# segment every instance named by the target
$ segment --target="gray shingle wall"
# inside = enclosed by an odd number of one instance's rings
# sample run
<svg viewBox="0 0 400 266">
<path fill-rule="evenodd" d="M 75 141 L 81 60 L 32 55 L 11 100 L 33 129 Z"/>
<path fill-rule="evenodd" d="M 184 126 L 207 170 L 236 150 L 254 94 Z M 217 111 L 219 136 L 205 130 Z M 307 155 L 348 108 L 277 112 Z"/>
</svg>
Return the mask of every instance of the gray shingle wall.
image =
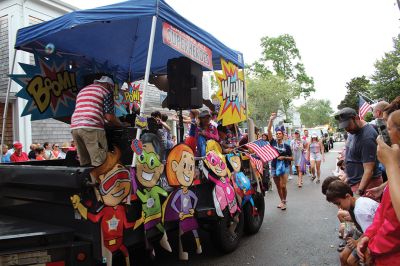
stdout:
<svg viewBox="0 0 400 266">
<path fill-rule="evenodd" d="M 8 82 L 9 62 L 9 53 L 8 32 L 8 15 L 0 17 L 0 98 L 5 98 L 5 96 L 7 89 Z"/>
<path fill-rule="evenodd" d="M 45 142 L 62 144 L 64 142 L 69 142 L 72 138 L 70 131 L 70 125 L 53 119 L 46 119 L 44 120 L 32 121 L 32 139 L 33 143 L 39 143 L 43 144 Z"/>
</svg>

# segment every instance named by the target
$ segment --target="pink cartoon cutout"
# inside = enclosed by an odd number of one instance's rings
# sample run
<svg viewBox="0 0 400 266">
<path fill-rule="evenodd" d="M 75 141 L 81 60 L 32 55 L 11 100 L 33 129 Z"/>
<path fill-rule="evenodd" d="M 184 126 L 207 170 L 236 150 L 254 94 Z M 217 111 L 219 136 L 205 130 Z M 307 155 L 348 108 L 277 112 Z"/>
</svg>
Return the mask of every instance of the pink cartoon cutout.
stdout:
<svg viewBox="0 0 400 266">
<path fill-rule="evenodd" d="M 234 188 L 229 177 L 230 173 L 224 156 L 220 152 L 220 147 L 218 148 L 219 144 L 212 140 L 207 142 L 207 147 L 213 147 L 213 149 L 207 149 L 206 155 L 203 161 L 205 165 L 202 168 L 205 177 L 215 184 L 213 192 L 213 197 L 217 215 L 224 218 L 223 211 L 227 209 L 234 222 L 232 225 L 231 230 L 234 230 L 240 218 L 238 218 L 240 210 L 236 200 L 236 196 Z"/>
</svg>

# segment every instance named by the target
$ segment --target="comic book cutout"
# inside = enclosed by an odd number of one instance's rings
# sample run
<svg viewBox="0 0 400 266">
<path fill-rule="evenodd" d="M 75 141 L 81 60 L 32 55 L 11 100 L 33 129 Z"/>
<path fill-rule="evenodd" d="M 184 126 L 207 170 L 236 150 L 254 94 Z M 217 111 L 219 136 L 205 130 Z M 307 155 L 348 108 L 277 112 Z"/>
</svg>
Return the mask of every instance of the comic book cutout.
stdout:
<svg viewBox="0 0 400 266">
<path fill-rule="evenodd" d="M 140 186 L 136 192 L 138 197 L 142 204 L 142 218 L 136 222 L 135 228 L 141 224 L 144 224 L 145 241 L 146 249 L 150 252 L 150 256 L 155 256 L 154 249 L 147 238 L 146 233 L 149 229 L 156 228 L 164 235 L 160 241 L 160 245 L 169 252 L 172 252 L 165 230 L 161 221 L 162 215 L 162 209 L 160 196 L 167 197 L 168 193 L 162 188 L 157 185 L 158 182 L 164 170 L 164 165 L 162 164 L 160 156 L 161 152 L 161 144 L 158 136 L 152 133 L 142 134 L 141 141 L 143 149 L 141 155 L 136 157 L 136 180 Z"/>
<path fill-rule="evenodd" d="M 133 139 L 131 145 L 131 147 L 132 151 L 138 155 L 141 155 L 143 150 L 143 146 L 140 140 L 137 139 Z"/>
<path fill-rule="evenodd" d="M 246 111 L 247 107 L 246 100 L 246 95 L 244 77 L 244 71 L 239 69 L 236 65 L 231 62 L 225 60 L 221 58 L 222 73 L 218 72 L 214 72 L 217 82 L 219 86 L 219 90 L 217 91 L 216 96 L 220 104 L 217 120 L 222 120 L 222 124 L 223 126 L 240 122 L 246 120 Z"/>
<path fill-rule="evenodd" d="M 135 128 L 142 129 L 147 129 L 148 125 L 147 118 L 145 117 L 140 116 L 136 116 L 135 121 Z"/>
<path fill-rule="evenodd" d="M 135 222 L 128 222 L 126 215 L 126 209 L 123 203 L 130 197 L 132 185 L 129 171 L 124 166 L 119 163 L 121 152 L 117 147 L 114 147 L 114 152 L 108 152 L 105 163 L 93 169 L 90 174 L 96 181 L 99 185 L 99 194 L 104 205 L 101 210 L 96 213 L 88 212 L 87 207 L 82 204 L 79 195 L 73 195 L 71 199 L 73 206 L 80 214 L 83 218 L 95 223 L 100 223 L 102 232 L 104 252 L 108 250 L 103 256 L 107 258 L 107 265 L 112 265 L 112 253 L 119 250 L 123 253 L 125 257 L 126 265 L 130 265 L 129 253 L 123 242 L 123 237 L 124 229 L 134 228 Z"/>
<path fill-rule="evenodd" d="M 166 169 L 166 173 L 169 185 L 177 188 L 176 189 L 163 204 L 163 221 L 179 221 L 179 258 L 182 260 L 188 260 L 188 253 L 184 251 L 181 238 L 184 233 L 192 232 L 194 236 L 197 248 L 196 250 L 197 254 L 202 253 L 202 249 L 198 232 L 197 233 L 198 225 L 195 215 L 195 210 L 198 200 L 198 198 L 190 188 L 193 184 L 195 176 L 195 163 L 193 150 L 187 144 L 177 144 L 170 152 L 167 158 Z"/>
<path fill-rule="evenodd" d="M 22 112 L 21 116 L 31 115 L 31 120 L 37 120 L 51 118 L 57 118 L 70 117 L 75 109 L 76 99 L 77 92 L 85 85 L 84 79 L 86 75 L 96 73 L 107 73 L 117 78 L 118 66 L 111 66 L 106 62 L 102 63 L 98 63 L 94 61 L 82 61 L 76 62 L 76 58 L 59 54 L 52 47 L 52 51 L 47 54 L 40 53 L 35 50 L 33 52 L 34 64 L 18 63 L 24 72 L 23 74 L 10 74 L 10 78 L 23 88 L 17 92 L 16 96 L 27 100 L 27 104 Z M 122 106 L 118 100 L 115 100 L 115 112 L 118 117 L 127 114 L 124 106 Z M 115 80 L 116 86 L 116 99 L 120 98 L 119 85 L 119 80 Z"/>
<path fill-rule="evenodd" d="M 229 211 L 230 215 L 236 219 L 238 212 L 240 209 L 237 203 L 236 198 L 235 191 L 232 185 L 230 178 L 231 173 L 228 168 L 225 158 L 221 153 L 222 148 L 220 146 L 217 142 L 213 140 L 207 141 L 206 156 L 203 161 L 205 165 L 202 170 L 206 178 L 215 184 L 213 195 L 214 203 L 216 210 L 218 216 L 223 217 L 223 210 L 227 208 Z M 212 149 L 209 147 L 215 147 Z"/>
<path fill-rule="evenodd" d="M 252 196 L 255 192 L 251 184 L 250 180 L 241 170 L 241 158 L 240 154 L 232 153 L 226 155 L 227 160 L 229 168 L 232 172 L 231 179 L 237 195 L 240 206 L 243 207 L 249 201 L 253 209 L 253 213 L 255 213 L 255 208 L 254 201 Z"/>
</svg>

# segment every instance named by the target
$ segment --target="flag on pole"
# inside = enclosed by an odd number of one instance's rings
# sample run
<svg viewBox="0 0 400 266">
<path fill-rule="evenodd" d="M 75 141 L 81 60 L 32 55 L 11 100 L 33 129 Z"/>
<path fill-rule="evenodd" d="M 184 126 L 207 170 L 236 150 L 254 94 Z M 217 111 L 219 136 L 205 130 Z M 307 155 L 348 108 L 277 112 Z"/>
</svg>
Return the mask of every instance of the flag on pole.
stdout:
<svg viewBox="0 0 400 266">
<path fill-rule="evenodd" d="M 259 173 L 262 174 L 263 174 L 263 165 L 262 161 L 256 158 L 255 156 L 251 155 L 250 156 L 250 160 L 253 165 L 254 163 L 254 165 Z"/>
<path fill-rule="evenodd" d="M 270 145 L 269 142 L 260 139 L 253 142 L 246 144 L 247 147 L 252 149 L 262 161 L 263 162 L 267 162 L 272 160 L 278 157 L 279 153 L 275 150 L 275 148 Z"/>
<path fill-rule="evenodd" d="M 365 101 L 363 97 L 359 96 L 359 113 L 360 119 L 364 119 L 364 117 L 370 110 L 371 112 L 372 107 L 371 106 L 368 102 Z"/>
</svg>

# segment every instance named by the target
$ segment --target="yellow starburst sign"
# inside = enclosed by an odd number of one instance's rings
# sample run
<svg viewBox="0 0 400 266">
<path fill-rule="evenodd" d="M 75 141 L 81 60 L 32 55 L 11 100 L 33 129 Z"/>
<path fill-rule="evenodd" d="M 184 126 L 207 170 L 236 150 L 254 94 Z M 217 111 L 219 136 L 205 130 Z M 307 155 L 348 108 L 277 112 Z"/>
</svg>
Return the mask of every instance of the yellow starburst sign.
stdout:
<svg viewBox="0 0 400 266">
<path fill-rule="evenodd" d="M 228 62 L 221 58 L 222 73 L 214 72 L 217 81 L 219 86 L 219 89 L 216 94 L 217 98 L 220 103 L 220 107 L 217 120 L 222 120 L 222 124 L 223 126 L 236 123 L 246 120 L 246 93 L 245 88 L 244 75 L 243 70 L 239 70 L 239 69 L 234 63 Z"/>
</svg>

